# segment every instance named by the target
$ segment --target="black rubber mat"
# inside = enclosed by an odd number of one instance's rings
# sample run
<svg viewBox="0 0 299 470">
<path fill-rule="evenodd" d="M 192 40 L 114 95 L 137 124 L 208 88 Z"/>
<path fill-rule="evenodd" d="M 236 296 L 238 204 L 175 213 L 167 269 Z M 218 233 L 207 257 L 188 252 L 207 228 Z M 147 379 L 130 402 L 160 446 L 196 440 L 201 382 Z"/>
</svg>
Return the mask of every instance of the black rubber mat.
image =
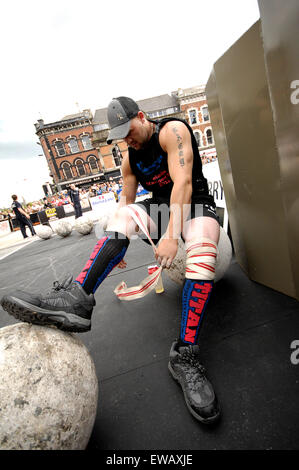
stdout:
<svg viewBox="0 0 299 470">
<path fill-rule="evenodd" d="M 178 336 L 180 321 L 180 288 L 164 275 L 165 292 L 158 296 L 154 291 L 142 299 L 129 302 L 120 302 L 112 291 L 122 279 L 130 286 L 138 284 L 147 274 L 147 266 L 154 262 L 152 248 L 140 240 L 132 241 L 125 258 L 128 264 L 126 270 L 114 269 L 96 293 L 96 306 L 93 314 L 91 331 L 79 336 L 89 350 L 95 362 L 99 384 L 99 396 L 98 411 L 88 450 L 105 450 L 232 449 L 299 449 L 299 366 L 291 363 L 291 342 L 299 339 L 299 305 L 296 300 L 251 281 L 234 261 L 222 280 L 215 285 L 207 311 L 200 339 L 202 361 L 215 388 L 222 408 L 222 418 L 216 426 L 207 427 L 197 422 L 188 412 L 180 388 L 170 376 L 167 367 L 169 350 L 174 339 Z M 49 289 L 54 281 L 71 272 L 76 276 L 84 265 L 96 241 L 94 233 L 84 237 L 74 233 L 66 239 L 54 237 L 46 241 L 38 240 L 0 261 L 0 296 L 16 288 L 36 291 Z M 1 309 L 0 328 L 17 322 Z"/>
</svg>

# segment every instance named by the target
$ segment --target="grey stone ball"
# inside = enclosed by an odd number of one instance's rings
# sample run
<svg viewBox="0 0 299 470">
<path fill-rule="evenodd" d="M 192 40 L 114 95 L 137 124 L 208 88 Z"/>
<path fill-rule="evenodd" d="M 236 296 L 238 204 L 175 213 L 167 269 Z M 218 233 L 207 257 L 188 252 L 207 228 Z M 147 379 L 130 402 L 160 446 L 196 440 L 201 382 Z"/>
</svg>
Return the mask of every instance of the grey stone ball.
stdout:
<svg viewBox="0 0 299 470">
<path fill-rule="evenodd" d="M 35 227 L 35 230 L 39 238 L 47 240 L 45 239 L 47 239 L 51 238 L 53 234 L 53 230 L 49 226 L 45 225 L 42 225 Z"/>
<path fill-rule="evenodd" d="M 69 221 L 65 220 L 60 220 L 55 229 L 56 234 L 63 238 L 68 236 L 71 234 L 72 230 L 72 225 Z"/>
<path fill-rule="evenodd" d="M 83 216 L 76 219 L 74 225 L 74 229 L 79 233 L 83 235 L 85 235 L 90 234 L 93 229 L 93 220 L 85 216 Z"/>
<path fill-rule="evenodd" d="M 84 450 L 88 443 L 93 427 L 96 415 L 98 395 L 98 383 L 94 363 L 86 347 L 76 335 L 67 333 L 56 329 L 23 323 L 0 328 L 0 450 Z"/>
<path fill-rule="evenodd" d="M 232 248 L 230 240 L 227 234 L 224 229 L 220 226 L 220 236 L 218 244 L 218 252 L 216 261 L 215 272 L 215 277 L 214 282 L 218 281 L 222 278 L 229 267 L 231 262 L 232 256 Z M 183 284 L 185 279 L 186 253 L 184 247 L 184 243 L 182 239 L 179 239 L 178 248 L 177 254 L 172 263 L 169 269 L 164 269 L 163 272 L 172 280 L 179 285 Z"/>
</svg>

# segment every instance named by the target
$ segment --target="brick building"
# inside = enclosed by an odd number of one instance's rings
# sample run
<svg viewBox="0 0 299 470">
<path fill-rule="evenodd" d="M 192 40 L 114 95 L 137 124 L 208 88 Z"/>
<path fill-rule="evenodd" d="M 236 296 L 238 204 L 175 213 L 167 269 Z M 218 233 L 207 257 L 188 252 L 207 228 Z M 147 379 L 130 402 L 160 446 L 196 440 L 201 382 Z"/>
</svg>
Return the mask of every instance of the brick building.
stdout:
<svg viewBox="0 0 299 470">
<path fill-rule="evenodd" d="M 35 123 L 36 133 L 38 137 L 48 164 L 50 175 L 58 190 L 66 189 L 72 182 L 79 186 L 88 185 L 105 179 L 103 171 L 103 163 L 99 157 L 98 151 L 93 147 L 92 142 L 93 125 L 92 124 L 92 113 L 88 110 L 84 110 L 83 112 L 67 116 L 56 122 L 45 124 L 42 118 Z"/>
<path fill-rule="evenodd" d="M 181 111 L 184 116 L 184 118 L 189 124 L 193 130 L 201 155 L 216 155 L 216 150 L 214 146 L 214 140 L 208 107 L 205 91 L 205 85 L 186 89 L 178 89 L 175 93 L 180 106 Z"/>
</svg>

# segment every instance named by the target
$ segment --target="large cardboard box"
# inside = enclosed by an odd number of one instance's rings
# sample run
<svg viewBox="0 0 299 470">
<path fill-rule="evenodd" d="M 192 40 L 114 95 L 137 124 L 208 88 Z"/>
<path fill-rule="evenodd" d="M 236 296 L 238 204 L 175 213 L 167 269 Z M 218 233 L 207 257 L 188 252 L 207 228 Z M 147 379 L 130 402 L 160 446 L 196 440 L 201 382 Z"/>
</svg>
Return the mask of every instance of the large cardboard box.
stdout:
<svg viewBox="0 0 299 470">
<path fill-rule="evenodd" d="M 299 4 L 297 0 L 289 0 L 282 4 L 280 0 L 259 0 L 261 19 L 256 23 L 215 63 L 206 87 L 206 91 L 229 218 L 230 227 L 237 260 L 251 279 L 293 297 L 299 299 L 299 107 L 299 65 L 298 56 L 299 30 L 298 26 Z"/>
</svg>

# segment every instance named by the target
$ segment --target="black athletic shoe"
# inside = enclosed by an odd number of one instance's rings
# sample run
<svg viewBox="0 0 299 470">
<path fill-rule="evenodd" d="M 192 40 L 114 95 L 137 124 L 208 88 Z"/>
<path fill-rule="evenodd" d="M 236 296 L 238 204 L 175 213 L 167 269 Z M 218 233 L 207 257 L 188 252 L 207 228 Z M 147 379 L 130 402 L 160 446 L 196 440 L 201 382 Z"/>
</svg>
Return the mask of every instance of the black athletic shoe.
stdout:
<svg viewBox="0 0 299 470">
<path fill-rule="evenodd" d="M 168 367 L 171 374 L 176 381 L 181 385 L 186 403 L 189 410 L 194 417 L 201 422 L 207 424 L 213 423 L 220 417 L 220 411 L 216 395 L 211 384 L 207 379 L 205 374 L 205 370 L 199 362 L 199 347 L 196 345 L 191 345 L 178 347 L 178 342 L 174 341 L 170 351 L 170 357 Z"/>
<path fill-rule="evenodd" d="M 1 306 L 10 314 L 19 320 L 35 324 L 47 326 L 54 326 L 61 330 L 79 333 L 89 331 L 91 327 L 91 316 L 95 301 L 93 294 L 88 295 L 79 283 L 72 281 L 72 276 L 69 276 L 60 283 L 57 281 L 54 282 L 52 290 L 46 294 L 34 294 L 21 291 L 17 291 L 13 294 L 4 296 L 1 301 Z"/>
</svg>

